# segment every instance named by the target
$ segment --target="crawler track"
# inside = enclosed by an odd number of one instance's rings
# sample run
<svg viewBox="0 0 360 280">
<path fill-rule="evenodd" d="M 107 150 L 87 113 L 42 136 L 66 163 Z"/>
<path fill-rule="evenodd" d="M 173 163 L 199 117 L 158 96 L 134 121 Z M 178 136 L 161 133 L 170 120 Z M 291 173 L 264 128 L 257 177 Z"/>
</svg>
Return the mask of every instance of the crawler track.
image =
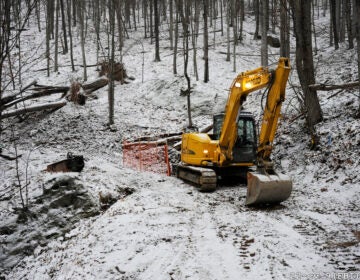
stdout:
<svg viewBox="0 0 360 280">
<path fill-rule="evenodd" d="M 210 192 L 215 190 L 217 185 L 217 176 L 214 170 L 208 168 L 196 167 L 180 164 L 179 164 L 177 168 L 177 177 L 191 183 L 200 188 L 200 190 L 206 192 Z"/>
</svg>

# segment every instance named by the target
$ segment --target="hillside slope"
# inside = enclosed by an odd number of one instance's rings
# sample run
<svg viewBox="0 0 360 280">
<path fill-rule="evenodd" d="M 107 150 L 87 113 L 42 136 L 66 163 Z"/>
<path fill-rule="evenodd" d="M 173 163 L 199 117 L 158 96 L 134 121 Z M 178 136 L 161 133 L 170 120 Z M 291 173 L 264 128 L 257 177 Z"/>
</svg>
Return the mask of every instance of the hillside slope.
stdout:
<svg viewBox="0 0 360 280">
<path fill-rule="evenodd" d="M 85 156 L 85 169 L 80 173 L 68 173 L 97 201 L 99 192 L 110 192 L 120 198 L 108 209 L 95 216 L 79 220 L 68 233 L 38 245 L 24 259 L 5 256 L 14 242 L 14 235 L 3 232 L 0 236 L 4 264 L 15 267 L 2 271 L 6 279 L 287 279 L 298 277 L 312 280 L 315 273 L 328 280 L 336 273 L 359 273 L 359 197 L 360 177 L 359 172 L 360 122 L 352 117 L 357 107 L 357 98 L 350 92 L 328 99 L 329 93 L 319 93 L 325 119 L 317 127 L 322 140 L 318 151 L 310 151 L 303 118 L 292 120 L 297 114 L 294 90 L 289 85 L 273 156 L 279 170 L 291 175 L 295 187 L 290 198 L 279 206 L 258 209 L 245 207 L 246 186 L 240 185 L 222 185 L 213 193 L 202 193 L 176 178 L 131 170 L 123 167 L 121 145 L 123 140 L 142 136 L 181 131 L 186 125 L 186 98 L 180 96 L 180 88 L 185 86 L 184 77 L 171 74 L 172 52 L 164 47 L 168 43 L 162 40 L 161 62 L 153 62 L 153 46 L 144 40 L 145 57 L 144 82 L 141 81 L 142 64 L 141 47 L 130 41 L 126 42 L 130 47 L 123 58 L 129 74 L 137 79 L 126 85 L 116 85 L 115 108 L 115 124 L 110 131 L 107 126 L 107 88 L 97 91 L 98 99 L 88 101 L 84 106 L 68 105 L 55 113 L 14 123 L 14 137 L 9 130 L 5 131 L 3 149 L 14 153 L 14 147 L 10 140 L 15 137 L 19 155 L 23 154 L 19 169 L 24 170 L 27 163 L 30 194 L 30 210 L 35 209 L 34 202 L 54 180 L 62 178 L 63 174 L 50 174 L 42 172 L 46 165 L 64 157 L 68 151 Z M 193 78 L 192 108 L 195 124 L 201 127 L 210 124 L 212 114 L 222 110 L 228 94 L 227 90 L 236 74 L 232 70 L 232 63 L 225 61 L 226 42 L 219 42 L 210 53 L 210 82 L 205 84 Z M 344 47 L 335 53 L 322 39 L 322 48 L 318 53 L 318 81 L 342 82 L 342 76 L 356 75 L 355 52 Z M 239 47 L 238 72 L 259 67 L 260 57 L 250 55 L 260 50 L 259 42 L 253 42 L 251 34 L 246 34 L 244 43 Z M 48 78 L 37 77 L 42 84 L 68 84 L 70 79 L 81 77 L 81 67 L 76 74 L 64 69 Z M 14 163 L 0 159 L 2 190 L 14 184 L 16 173 Z M 15 219 L 19 201 L 2 199 L 0 220 L 5 224 Z M 245 109 L 253 112 L 259 120 L 261 113 L 261 93 L 256 93 L 248 98 Z M 21 231 L 41 231 L 44 224 L 51 224 L 52 215 L 38 220 L 35 216 L 36 229 L 21 225 Z M 63 215 L 67 208 L 55 209 L 53 215 Z M 97 72 L 92 68 L 89 80 L 97 78 Z M 296 84 L 296 73 L 292 70 L 291 83 Z M 94 52 L 89 49 L 89 58 L 94 59 Z M 67 57 L 62 57 L 63 64 L 68 64 Z M 199 73 L 202 73 L 202 65 L 199 59 Z M 278 57 L 274 55 L 271 62 L 275 63 Z M 26 73 L 28 79 L 33 78 L 31 73 Z M 276 55 L 278 49 L 269 49 Z M 182 68 L 180 55 L 178 69 Z M 123 190 L 132 190 L 122 196 Z M 244 27 L 250 30 L 250 23 Z"/>
</svg>

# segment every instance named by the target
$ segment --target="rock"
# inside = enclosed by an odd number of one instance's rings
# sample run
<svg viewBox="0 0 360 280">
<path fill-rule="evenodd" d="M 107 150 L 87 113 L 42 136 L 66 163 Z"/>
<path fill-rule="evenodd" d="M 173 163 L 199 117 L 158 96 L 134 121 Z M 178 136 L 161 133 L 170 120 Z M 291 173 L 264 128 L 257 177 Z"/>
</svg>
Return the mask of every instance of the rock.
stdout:
<svg viewBox="0 0 360 280">
<path fill-rule="evenodd" d="M 0 233 L 3 237 L 3 247 L 0 254 L 0 262 L 2 266 L 0 270 L 0 274 L 11 268 L 27 255 L 31 255 L 37 247 L 44 246 L 54 239 L 61 237 L 74 228 L 79 220 L 85 218 L 99 214 L 99 206 L 98 202 L 76 178 L 62 175 L 45 183 L 43 194 L 32 201 L 27 209 L 17 208 L 4 224 L 0 228 Z"/>
</svg>

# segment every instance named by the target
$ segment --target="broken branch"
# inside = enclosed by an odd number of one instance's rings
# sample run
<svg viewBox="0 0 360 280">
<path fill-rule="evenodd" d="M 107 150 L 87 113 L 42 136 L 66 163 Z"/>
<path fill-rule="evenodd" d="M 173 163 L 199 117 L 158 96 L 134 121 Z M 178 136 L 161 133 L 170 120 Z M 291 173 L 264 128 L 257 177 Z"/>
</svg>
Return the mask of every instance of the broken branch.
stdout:
<svg viewBox="0 0 360 280">
<path fill-rule="evenodd" d="M 360 82 L 352 82 L 350 83 L 338 85 L 333 85 L 319 84 L 315 84 L 309 85 L 309 88 L 312 90 L 328 91 L 338 89 L 347 89 L 356 87 L 360 86 Z"/>
</svg>

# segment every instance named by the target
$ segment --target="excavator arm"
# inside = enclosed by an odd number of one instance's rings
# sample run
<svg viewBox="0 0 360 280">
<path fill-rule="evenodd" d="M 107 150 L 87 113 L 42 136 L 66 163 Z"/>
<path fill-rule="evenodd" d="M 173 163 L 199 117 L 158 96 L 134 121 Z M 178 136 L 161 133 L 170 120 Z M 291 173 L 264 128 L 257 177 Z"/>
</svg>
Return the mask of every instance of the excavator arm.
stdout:
<svg viewBox="0 0 360 280">
<path fill-rule="evenodd" d="M 275 71 L 271 71 L 266 68 L 262 67 L 239 74 L 234 80 L 230 88 L 230 92 L 225 109 L 225 115 L 219 141 L 219 145 L 223 156 L 220 165 L 226 161 L 231 161 L 233 148 L 237 138 L 237 125 L 236 121 L 239 110 L 249 94 L 265 87 L 270 87 L 268 92 L 266 105 L 264 111 L 260 134 L 259 136 L 258 157 L 258 162 L 269 161 L 272 149 L 272 145 L 276 131 L 282 102 L 284 101 L 286 84 L 290 70 L 290 66 L 289 59 L 280 57 L 278 65 Z"/>
<path fill-rule="evenodd" d="M 288 58 L 280 58 L 278 66 L 273 75 L 274 75 L 267 95 L 267 99 L 264 111 L 263 116 L 259 138 L 258 155 L 259 160 L 266 161 L 270 161 L 270 156 L 273 146 L 273 142 L 277 128 L 279 118 L 281 114 L 280 112 L 282 103 L 285 98 L 285 91 L 289 73 L 290 71 L 290 64 Z"/>
</svg>

